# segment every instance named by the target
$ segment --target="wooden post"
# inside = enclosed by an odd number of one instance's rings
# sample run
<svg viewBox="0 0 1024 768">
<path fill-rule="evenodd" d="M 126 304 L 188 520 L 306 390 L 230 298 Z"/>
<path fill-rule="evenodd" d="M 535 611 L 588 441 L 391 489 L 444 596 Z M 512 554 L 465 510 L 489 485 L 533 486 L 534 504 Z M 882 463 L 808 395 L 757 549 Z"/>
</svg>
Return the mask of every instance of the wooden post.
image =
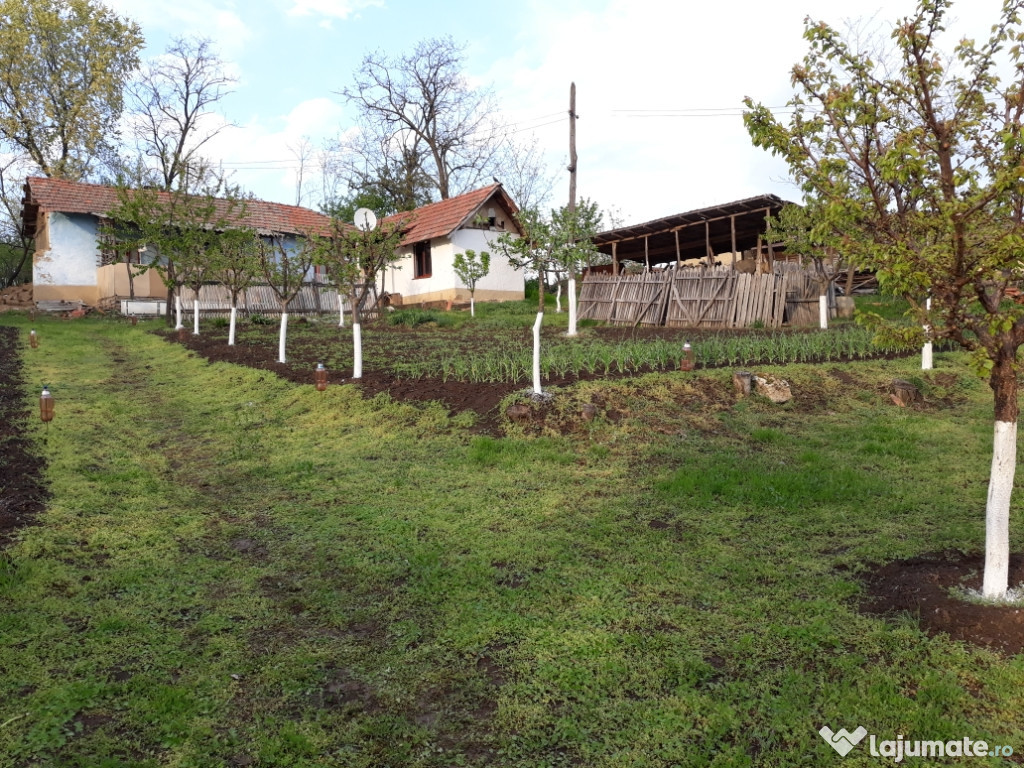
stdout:
<svg viewBox="0 0 1024 768">
<path fill-rule="evenodd" d="M 676 264 L 677 268 L 681 268 L 681 254 L 679 240 L 679 229 L 674 230 L 676 253 Z"/>
<path fill-rule="evenodd" d="M 650 273 L 650 267 L 648 245 L 648 237 L 644 235 L 644 247 L 645 257 L 646 271 Z"/>
<path fill-rule="evenodd" d="M 762 249 L 762 236 L 758 235 L 757 243 L 756 262 L 756 273 L 760 274 L 762 271 L 763 258 Z"/>
<path fill-rule="evenodd" d="M 733 375 L 733 383 L 736 394 L 741 397 L 751 395 L 752 381 L 753 376 L 751 372 L 745 371 L 735 371 Z"/>
<path fill-rule="evenodd" d="M 575 111 L 576 95 L 575 83 L 573 81 L 570 88 L 570 103 L 569 107 L 570 125 L 570 182 L 568 210 L 574 222 L 576 212 L 576 188 L 577 166 L 576 137 L 576 120 L 577 116 Z M 574 337 L 577 333 L 576 285 L 575 262 L 573 261 L 568 264 L 568 296 L 569 312 L 567 336 Z M 574 246 L 574 237 L 570 242 L 570 248 Z"/>
<path fill-rule="evenodd" d="M 617 242 L 612 241 L 612 256 L 613 276 L 619 276 L 619 265 L 617 257 Z"/>
<path fill-rule="evenodd" d="M 736 236 L 735 215 L 730 215 L 731 237 L 732 264 L 735 269 L 736 257 Z"/>
<path fill-rule="evenodd" d="M 705 230 L 706 252 L 706 256 L 709 266 L 713 266 L 714 262 L 714 255 L 710 243 L 709 226 L 709 222 L 705 219 Z"/>
</svg>

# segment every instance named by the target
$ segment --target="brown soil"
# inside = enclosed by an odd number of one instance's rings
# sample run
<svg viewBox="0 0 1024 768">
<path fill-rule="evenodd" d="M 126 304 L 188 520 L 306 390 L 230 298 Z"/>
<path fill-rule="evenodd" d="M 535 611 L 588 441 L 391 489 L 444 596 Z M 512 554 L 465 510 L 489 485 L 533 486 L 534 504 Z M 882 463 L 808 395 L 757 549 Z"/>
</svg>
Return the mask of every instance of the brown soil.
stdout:
<svg viewBox="0 0 1024 768">
<path fill-rule="evenodd" d="M 956 594 L 962 589 L 980 590 L 983 570 L 982 555 L 965 556 L 957 552 L 945 552 L 887 563 L 874 570 L 864 579 L 867 596 L 862 608 L 869 614 L 887 616 L 908 614 L 919 622 L 920 627 L 930 635 L 945 633 L 955 640 L 985 647 L 1008 655 L 1019 654 L 1024 648 L 1024 607 L 984 605 L 965 601 Z M 1016 555 L 1011 558 L 1010 585 L 1024 583 L 1024 556 Z"/>
<path fill-rule="evenodd" d="M 24 408 L 23 394 L 26 388 L 21 374 L 20 344 L 18 328 L 0 327 L 0 550 L 10 541 L 17 528 L 30 524 L 37 513 L 43 509 L 47 494 L 42 482 L 43 461 L 26 435 L 25 425 L 30 413 Z"/>
<path fill-rule="evenodd" d="M 528 392 L 531 388 L 527 382 L 511 383 L 474 383 L 434 378 L 398 379 L 391 372 L 365 367 L 360 380 L 350 379 L 351 371 L 329 371 L 328 381 L 335 384 L 346 383 L 357 384 L 366 399 L 385 392 L 394 400 L 418 402 L 439 401 L 453 414 L 471 410 L 478 415 L 475 431 L 498 435 L 501 416 L 497 408 L 501 401 L 514 392 Z M 312 372 L 323 349 L 291 343 L 287 348 L 287 364 L 276 363 L 277 351 L 276 342 L 254 343 L 248 340 L 229 347 L 225 331 L 207 331 L 197 336 L 187 329 L 182 335 L 175 331 L 159 331 L 169 342 L 180 343 L 211 362 L 226 362 L 274 372 L 285 379 L 298 383 L 312 383 Z M 655 338 L 677 338 L 681 346 L 684 341 L 698 342 L 707 331 L 657 328 L 596 327 L 587 330 L 606 341 Z M 582 381 L 630 378 L 655 370 L 643 369 L 635 373 L 584 374 L 544 378 L 544 387 L 562 387 Z M 424 334 L 424 342 L 429 343 L 429 331 L 393 327 L 390 332 L 407 336 Z M 749 335 L 759 331 L 739 330 L 736 335 Z M 793 329 L 794 333 L 815 331 L 810 329 Z M 542 417 L 544 409 L 540 408 L 534 418 Z M 902 355 L 886 354 L 889 359 Z M 718 330 L 715 335 L 731 332 Z M 758 368 L 757 363 L 745 367 Z"/>
</svg>

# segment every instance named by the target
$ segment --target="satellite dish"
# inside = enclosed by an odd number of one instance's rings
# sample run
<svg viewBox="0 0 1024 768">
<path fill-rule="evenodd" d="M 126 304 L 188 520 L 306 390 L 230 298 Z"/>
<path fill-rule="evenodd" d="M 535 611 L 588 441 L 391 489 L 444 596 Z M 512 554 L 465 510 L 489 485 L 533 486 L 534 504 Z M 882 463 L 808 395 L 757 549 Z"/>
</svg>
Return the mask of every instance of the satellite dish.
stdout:
<svg viewBox="0 0 1024 768">
<path fill-rule="evenodd" d="M 359 229 L 363 231 L 370 231 L 374 229 L 377 223 L 377 218 L 373 211 L 367 208 L 359 208 L 354 215 L 354 225 Z"/>
</svg>

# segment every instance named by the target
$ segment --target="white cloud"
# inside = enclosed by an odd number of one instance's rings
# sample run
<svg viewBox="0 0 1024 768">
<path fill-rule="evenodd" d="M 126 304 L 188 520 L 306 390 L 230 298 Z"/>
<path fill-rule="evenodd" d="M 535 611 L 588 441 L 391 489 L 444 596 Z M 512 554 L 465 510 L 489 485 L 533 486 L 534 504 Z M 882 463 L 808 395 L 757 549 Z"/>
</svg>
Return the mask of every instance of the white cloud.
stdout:
<svg viewBox="0 0 1024 768">
<path fill-rule="evenodd" d="M 786 182 L 786 166 L 752 145 L 739 113 L 744 95 L 771 106 L 784 104 L 790 95 L 789 70 L 806 52 L 802 23 L 809 7 L 805 0 L 778 0 L 773 3 L 665 3 L 660 0 L 549 3 L 544 0 L 528 0 L 517 14 L 523 21 L 507 55 L 494 61 L 484 80 L 493 81 L 507 116 L 523 128 L 558 120 L 535 131 L 553 167 L 562 167 L 569 150 L 567 117 L 570 81 L 577 82 L 579 194 L 621 208 L 628 221 L 639 221 L 764 193 L 795 199 L 800 195 Z M 879 12 L 874 0 L 817 0 L 811 15 L 843 29 L 845 19 L 876 16 L 879 22 L 890 22 L 913 11 L 913 0 L 892 0 Z M 704 109 L 729 110 L 729 115 L 715 117 L 692 111 L 686 116 L 636 116 L 621 110 L 652 110 L 650 114 Z M 568 174 L 563 174 L 555 193 L 556 200 L 567 194 Z M 993 0 L 976 15 L 994 19 Z"/>
<path fill-rule="evenodd" d="M 288 14 L 297 16 L 320 15 L 344 20 L 364 8 L 371 7 L 383 7 L 385 0 L 293 0 L 294 6 L 288 10 Z"/>
<path fill-rule="evenodd" d="M 342 106 L 330 98 L 318 98 L 301 102 L 288 113 L 267 120 L 258 114 L 242 125 L 227 127 L 205 147 L 205 155 L 223 160 L 224 169 L 232 173 L 232 180 L 264 199 L 295 203 L 296 180 L 300 164 L 298 148 L 305 138 L 313 150 L 319 151 L 326 140 L 337 136 L 342 120 Z M 316 159 L 308 159 L 304 172 L 303 205 L 315 203 L 319 183 Z"/>
<path fill-rule="evenodd" d="M 119 14 L 137 22 L 143 29 L 148 41 L 158 31 L 168 38 L 187 35 L 209 38 L 215 41 L 220 52 L 227 57 L 236 57 L 253 36 L 252 30 L 233 8 L 230 0 L 177 0 L 173 3 L 155 3 L 150 0 L 107 0 L 107 4 Z M 158 46 L 147 45 L 149 55 L 157 54 L 162 46 L 161 42 Z"/>
</svg>

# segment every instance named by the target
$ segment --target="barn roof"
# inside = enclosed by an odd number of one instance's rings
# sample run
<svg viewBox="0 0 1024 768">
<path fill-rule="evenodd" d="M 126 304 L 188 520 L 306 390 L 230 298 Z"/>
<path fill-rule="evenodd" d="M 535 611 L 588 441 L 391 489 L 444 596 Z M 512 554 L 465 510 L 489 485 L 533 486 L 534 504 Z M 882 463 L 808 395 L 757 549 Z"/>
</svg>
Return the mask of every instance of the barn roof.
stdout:
<svg viewBox="0 0 1024 768">
<path fill-rule="evenodd" d="M 117 189 L 111 186 L 83 183 L 45 177 L 31 177 L 26 180 L 23 204 L 23 216 L 29 235 L 34 234 L 38 211 L 91 214 L 102 218 L 118 205 Z M 250 227 L 262 233 L 300 234 L 325 233 L 329 231 L 331 221 L 329 217 L 307 208 L 257 200 L 248 200 L 246 204 L 246 214 L 235 222 L 241 227 Z M 156 193 L 163 198 L 169 197 L 167 192 Z M 225 201 L 218 201 L 222 208 L 226 208 Z"/>
<path fill-rule="evenodd" d="M 756 247 L 758 237 L 765 233 L 765 215 L 776 215 L 787 202 L 774 195 L 768 194 L 695 210 L 599 233 L 594 236 L 594 242 L 602 253 L 611 254 L 613 242 L 618 260 L 645 261 L 645 247 L 650 263 L 654 264 L 706 256 L 709 245 L 715 254 L 733 250 L 734 234 L 736 251 L 741 251 Z"/>
</svg>

